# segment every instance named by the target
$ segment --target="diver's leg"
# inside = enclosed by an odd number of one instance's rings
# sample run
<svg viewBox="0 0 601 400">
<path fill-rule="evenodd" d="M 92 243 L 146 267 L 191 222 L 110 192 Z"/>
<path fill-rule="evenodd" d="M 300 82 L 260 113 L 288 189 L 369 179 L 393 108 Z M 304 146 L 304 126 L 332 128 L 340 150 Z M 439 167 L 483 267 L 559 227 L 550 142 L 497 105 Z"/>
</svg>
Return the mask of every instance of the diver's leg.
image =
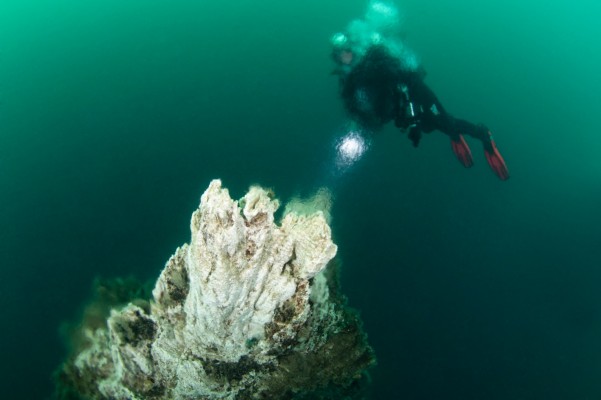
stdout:
<svg viewBox="0 0 601 400">
<path fill-rule="evenodd" d="M 457 119 L 447 112 L 431 89 L 420 80 L 414 82 L 413 91 L 422 108 L 421 121 L 421 129 L 427 133 L 437 129 L 450 137 L 452 149 L 459 161 L 466 167 L 470 167 L 474 164 L 470 148 L 464 139 L 463 135 L 467 135 L 478 139 L 483 143 L 486 159 L 491 168 L 501 180 L 505 180 L 509 178 L 508 169 L 493 140 L 489 129 L 483 125 L 476 125 L 472 123 L 461 119 Z"/>
<path fill-rule="evenodd" d="M 469 125 L 463 126 L 456 123 L 456 119 L 446 112 L 439 102 L 435 101 L 428 109 L 424 109 L 421 120 L 421 126 L 424 132 L 428 133 L 437 130 L 446 134 L 450 139 L 452 149 L 457 158 L 464 167 L 468 168 L 473 165 L 473 159 L 471 151 L 467 143 L 464 139 L 459 128 L 469 128 Z"/>
<path fill-rule="evenodd" d="M 452 130 L 459 134 L 466 135 L 478 139 L 486 146 L 490 139 L 489 129 L 485 126 L 481 124 L 477 125 L 472 123 L 465 120 L 455 118 L 451 116 L 452 122 Z"/>
<path fill-rule="evenodd" d="M 423 131 L 428 133 L 434 130 L 438 130 L 448 135 L 452 140 L 457 139 L 459 135 L 465 134 L 483 140 L 489 130 L 485 127 L 482 128 L 467 121 L 455 118 L 448 113 L 433 91 L 420 79 L 415 81 L 411 92 L 421 107 L 421 120 Z"/>
</svg>

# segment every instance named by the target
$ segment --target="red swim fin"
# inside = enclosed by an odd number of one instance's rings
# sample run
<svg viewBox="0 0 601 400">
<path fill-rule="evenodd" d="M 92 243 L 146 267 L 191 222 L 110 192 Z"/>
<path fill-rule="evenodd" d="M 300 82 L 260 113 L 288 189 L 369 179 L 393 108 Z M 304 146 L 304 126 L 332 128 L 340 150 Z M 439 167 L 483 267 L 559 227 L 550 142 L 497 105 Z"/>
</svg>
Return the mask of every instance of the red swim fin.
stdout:
<svg viewBox="0 0 601 400">
<path fill-rule="evenodd" d="M 508 169 L 505 163 L 503 158 L 499 152 L 494 141 L 493 141 L 491 136 L 490 140 L 490 144 L 484 144 L 485 155 L 488 163 L 495 174 L 502 180 L 506 180 L 509 178 L 509 174 Z"/>
<path fill-rule="evenodd" d="M 459 135 L 455 138 L 451 138 L 451 143 L 452 149 L 458 159 L 464 167 L 468 168 L 473 166 L 473 160 L 470 148 L 469 147 L 462 135 Z"/>
</svg>

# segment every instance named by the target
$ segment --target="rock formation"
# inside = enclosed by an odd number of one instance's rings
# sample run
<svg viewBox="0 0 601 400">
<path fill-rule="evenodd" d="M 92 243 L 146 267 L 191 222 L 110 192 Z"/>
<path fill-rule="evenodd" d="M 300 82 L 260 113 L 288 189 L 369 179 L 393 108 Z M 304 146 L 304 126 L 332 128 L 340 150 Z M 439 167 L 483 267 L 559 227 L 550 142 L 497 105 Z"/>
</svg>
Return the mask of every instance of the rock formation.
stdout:
<svg viewBox="0 0 601 400">
<path fill-rule="evenodd" d="M 274 222 L 274 214 L 280 205 L 267 191 L 253 186 L 240 202 L 232 200 L 220 181 L 214 180 L 202 196 L 199 209 L 193 213 L 191 221 L 191 242 L 179 248 L 169 260 L 155 285 L 150 302 L 137 300 L 111 310 L 105 324 L 81 324 L 77 348 L 60 369 L 58 375 L 63 394 L 69 392 L 86 399 L 182 399 L 266 399 L 351 398 L 357 391 L 363 372 L 375 361 L 357 316 L 345 307 L 345 298 L 339 293 L 336 276 L 336 263 L 332 262 L 337 250 L 327 222 L 327 209 L 318 210 L 298 201 L 288 206 L 279 225 Z M 328 204 L 322 193 L 314 203 Z"/>
</svg>

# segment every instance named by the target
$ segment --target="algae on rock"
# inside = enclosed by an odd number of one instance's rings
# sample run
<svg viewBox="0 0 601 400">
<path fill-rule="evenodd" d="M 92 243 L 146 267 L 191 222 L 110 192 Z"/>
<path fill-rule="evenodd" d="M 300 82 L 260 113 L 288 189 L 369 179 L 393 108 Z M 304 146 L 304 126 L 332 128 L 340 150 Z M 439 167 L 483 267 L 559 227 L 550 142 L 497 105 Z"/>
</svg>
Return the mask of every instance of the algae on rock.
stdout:
<svg viewBox="0 0 601 400">
<path fill-rule="evenodd" d="M 179 247 L 167 263 L 154 288 L 150 308 L 131 302 L 120 309 L 112 309 L 105 326 L 82 326 L 79 349 L 66 360 L 58 374 L 60 384 L 83 398 L 96 399 L 275 399 L 352 397 L 365 370 L 374 363 L 373 353 L 367 342 L 358 317 L 347 308 L 337 286 L 336 263 L 332 261 L 337 251 L 326 218 L 327 210 L 300 211 L 299 205 L 287 208 L 279 226 L 274 221 L 274 214 L 280 204 L 260 187 L 252 187 L 242 200 L 234 202 L 218 180 L 214 180 L 201 198 L 200 208 L 191 215 L 191 242 Z"/>
</svg>

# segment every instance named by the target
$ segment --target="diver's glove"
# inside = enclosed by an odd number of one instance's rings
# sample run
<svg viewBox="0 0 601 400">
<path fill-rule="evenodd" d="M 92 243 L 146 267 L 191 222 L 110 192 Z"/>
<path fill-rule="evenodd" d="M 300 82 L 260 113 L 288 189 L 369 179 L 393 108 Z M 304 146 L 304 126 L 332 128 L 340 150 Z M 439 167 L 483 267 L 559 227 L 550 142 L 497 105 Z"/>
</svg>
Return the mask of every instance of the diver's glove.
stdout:
<svg viewBox="0 0 601 400">
<path fill-rule="evenodd" d="M 508 169 L 505 163 L 503 158 L 498 150 L 494 141 L 492 138 L 492 135 L 489 130 L 487 140 L 483 140 L 485 155 L 488 163 L 491 168 L 496 175 L 502 180 L 506 180 L 509 178 L 509 174 Z"/>
<path fill-rule="evenodd" d="M 461 134 L 460 134 L 455 137 L 451 137 L 451 143 L 452 149 L 457 158 L 464 167 L 469 168 L 473 165 L 473 160 L 470 148 Z"/>
</svg>

